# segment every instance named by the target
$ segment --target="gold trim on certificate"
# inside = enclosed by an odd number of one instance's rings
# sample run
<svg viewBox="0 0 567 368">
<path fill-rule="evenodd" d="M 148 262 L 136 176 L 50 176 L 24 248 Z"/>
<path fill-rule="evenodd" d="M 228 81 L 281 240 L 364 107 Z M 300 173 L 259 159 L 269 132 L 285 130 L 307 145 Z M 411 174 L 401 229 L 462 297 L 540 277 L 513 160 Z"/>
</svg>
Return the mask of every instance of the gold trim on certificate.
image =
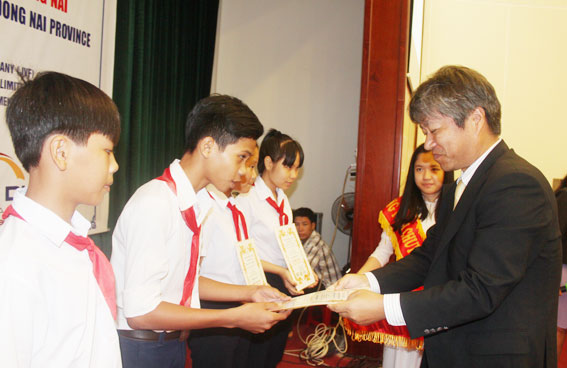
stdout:
<svg viewBox="0 0 567 368">
<path fill-rule="evenodd" d="M 261 264 L 261 261 L 256 250 L 253 239 L 247 239 L 236 243 L 237 249 L 238 257 L 247 285 L 268 285 L 263 268 Z"/>
<path fill-rule="evenodd" d="M 309 263 L 296 229 L 295 224 L 291 224 L 278 227 L 276 230 L 276 237 L 281 250 L 292 278 L 297 283 L 295 288 L 299 291 L 315 283 L 316 279 Z"/>
<path fill-rule="evenodd" d="M 353 292 L 361 289 L 328 290 L 330 289 L 299 296 L 285 302 L 279 303 L 277 310 L 295 309 L 318 305 L 326 305 L 341 302 L 347 300 L 349 295 Z"/>
</svg>

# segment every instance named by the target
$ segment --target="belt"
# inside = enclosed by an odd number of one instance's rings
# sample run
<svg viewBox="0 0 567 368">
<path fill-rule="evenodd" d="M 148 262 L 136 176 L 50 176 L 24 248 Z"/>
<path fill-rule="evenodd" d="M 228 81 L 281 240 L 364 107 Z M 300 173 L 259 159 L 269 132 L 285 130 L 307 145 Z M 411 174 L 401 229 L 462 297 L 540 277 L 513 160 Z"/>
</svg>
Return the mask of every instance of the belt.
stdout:
<svg viewBox="0 0 567 368">
<path fill-rule="evenodd" d="M 142 341 L 159 341 L 162 334 L 166 335 L 162 339 L 166 341 L 177 339 L 179 340 L 182 334 L 180 333 L 183 331 L 178 330 L 167 333 L 168 332 L 163 332 L 159 333 L 151 330 L 118 330 L 118 334 L 123 337 L 135 340 Z"/>
</svg>

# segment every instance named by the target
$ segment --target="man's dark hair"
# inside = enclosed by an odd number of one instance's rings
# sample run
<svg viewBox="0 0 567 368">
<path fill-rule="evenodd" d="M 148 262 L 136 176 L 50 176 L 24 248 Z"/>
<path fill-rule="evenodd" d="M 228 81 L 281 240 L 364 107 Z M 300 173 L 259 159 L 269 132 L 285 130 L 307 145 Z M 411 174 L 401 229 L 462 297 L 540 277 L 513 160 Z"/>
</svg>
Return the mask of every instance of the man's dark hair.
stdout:
<svg viewBox="0 0 567 368">
<path fill-rule="evenodd" d="M 238 98 L 226 95 L 220 95 L 216 94 L 199 100 L 189 114 L 186 121 L 185 140 L 185 152 L 192 153 L 201 139 L 209 136 L 213 138 L 221 150 L 224 150 L 227 145 L 235 143 L 242 138 L 248 138 L 256 140 L 263 134 L 263 127 L 259 120 L 252 110 Z"/>
<path fill-rule="evenodd" d="M 41 72 L 33 80 L 23 81 L 22 85 L 13 95 L 10 99 L 6 111 L 6 119 L 17 157 L 27 171 L 39 164 L 42 148 L 46 138 L 54 134 L 64 134 L 78 144 L 86 144 L 90 136 L 94 133 L 99 133 L 107 137 L 116 145 L 120 136 L 120 117 L 116 105 L 103 91 L 86 81 L 56 72 Z"/>
<path fill-rule="evenodd" d="M 484 111 L 488 125 L 492 133 L 498 136 L 501 132 L 501 106 L 493 87 L 484 76 L 472 69 L 461 66 L 445 66 L 440 69 L 429 79 L 420 85 L 411 99 L 409 106 L 410 119 L 414 122 L 420 124 L 437 115 L 447 116 L 453 119 L 457 126 L 463 128 L 465 120 L 475 109 L 481 107 Z"/>
<path fill-rule="evenodd" d="M 304 154 L 301 145 L 286 134 L 284 134 L 275 129 L 270 129 L 264 138 L 260 147 L 259 154 L 258 171 L 261 176 L 265 169 L 264 158 L 269 156 L 274 164 L 283 158 L 283 165 L 287 167 L 293 166 L 299 154 L 299 167 L 302 167 L 304 160 Z"/>
<path fill-rule="evenodd" d="M 316 223 L 317 221 L 317 217 L 315 213 L 309 208 L 303 207 L 293 210 L 293 219 L 295 220 L 296 217 L 305 217 L 309 219 L 311 223 Z"/>
</svg>

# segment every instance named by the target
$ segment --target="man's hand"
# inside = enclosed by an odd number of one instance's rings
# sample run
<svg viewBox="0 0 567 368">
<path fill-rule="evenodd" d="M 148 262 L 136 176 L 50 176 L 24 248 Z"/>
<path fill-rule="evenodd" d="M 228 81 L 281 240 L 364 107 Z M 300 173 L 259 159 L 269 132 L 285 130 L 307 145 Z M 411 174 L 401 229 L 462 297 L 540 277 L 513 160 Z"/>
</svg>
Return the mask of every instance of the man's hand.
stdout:
<svg viewBox="0 0 567 368">
<path fill-rule="evenodd" d="M 369 288 L 370 286 L 368 279 L 365 275 L 353 274 L 347 274 L 340 279 L 334 284 L 331 287 L 335 290 L 350 289 Z"/>
<path fill-rule="evenodd" d="M 270 286 L 264 285 L 257 285 L 249 287 L 252 288 L 250 299 L 253 302 L 282 302 L 287 301 L 291 299 L 290 297 L 282 293 L 276 289 Z"/>
<path fill-rule="evenodd" d="M 367 325 L 386 318 L 385 317 L 383 302 L 383 295 L 366 290 L 360 290 L 352 293 L 347 300 L 348 301 L 328 305 L 327 307 L 341 316 L 349 319 L 360 325 Z"/>
<path fill-rule="evenodd" d="M 277 304 L 273 303 L 246 303 L 241 306 L 233 309 L 235 313 L 235 317 L 233 320 L 236 327 L 255 333 L 262 333 L 270 328 L 278 322 L 287 318 L 291 312 L 291 310 L 283 311 L 278 313 L 270 311 L 277 308 Z"/>
</svg>

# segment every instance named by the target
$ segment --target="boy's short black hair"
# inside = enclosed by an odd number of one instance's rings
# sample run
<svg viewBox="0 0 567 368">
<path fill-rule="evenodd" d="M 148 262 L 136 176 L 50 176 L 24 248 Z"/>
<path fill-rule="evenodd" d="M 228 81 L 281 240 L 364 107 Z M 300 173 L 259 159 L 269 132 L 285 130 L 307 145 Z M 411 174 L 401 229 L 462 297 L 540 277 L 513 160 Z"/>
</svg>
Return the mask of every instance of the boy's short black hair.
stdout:
<svg viewBox="0 0 567 368">
<path fill-rule="evenodd" d="M 293 210 L 293 219 L 295 220 L 296 217 L 305 217 L 309 219 L 311 223 L 316 223 L 317 221 L 317 217 L 315 213 L 309 208 L 303 207 Z"/>
<path fill-rule="evenodd" d="M 120 118 L 118 110 L 113 101 L 100 89 L 86 81 L 56 72 L 41 72 L 33 80 L 23 81 L 23 85 L 16 91 L 10 99 L 6 112 L 6 119 L 17 157 L 27 171 L 39 164 L 41 153 L 45 139 L 54 134 L 64 134 L 78 144 L 86 144 L 90 136 L 94 133 L 99 133 L 107 137 L 116 145 L 120 136 Z"/>
<path fill-rule="evenodd" d="M 261 176 L 265 169 L 264 159 L 268 156 L 271 158 L 272 162 L 276 163 L 283 158 L 283 165 L 290 168 L 295 163 L 298 153 L 299 155 L 299 167 L 302 167 L 304 160 L 304 153 L 300 144 L 289 136 L 275 129 L 270 129 L 264 138 L 260 147 L 259 154 L 258 171 Z"/>
<path fill-rule="evenodd" d="M 208 136 L 212 137 L 222 151 L 228 145 L 236 142 L 242 138 L 248 138 L 256 140 L 263 134 L 264 130 L 262 125 L 257 117 L 249 107 L 236 97 L 215 94 L 202 99 L 195 105 L 189 114 L 186 121 L 185 140 L 185 152 L 192 153 L 201 139 Z"/>
</svg>

